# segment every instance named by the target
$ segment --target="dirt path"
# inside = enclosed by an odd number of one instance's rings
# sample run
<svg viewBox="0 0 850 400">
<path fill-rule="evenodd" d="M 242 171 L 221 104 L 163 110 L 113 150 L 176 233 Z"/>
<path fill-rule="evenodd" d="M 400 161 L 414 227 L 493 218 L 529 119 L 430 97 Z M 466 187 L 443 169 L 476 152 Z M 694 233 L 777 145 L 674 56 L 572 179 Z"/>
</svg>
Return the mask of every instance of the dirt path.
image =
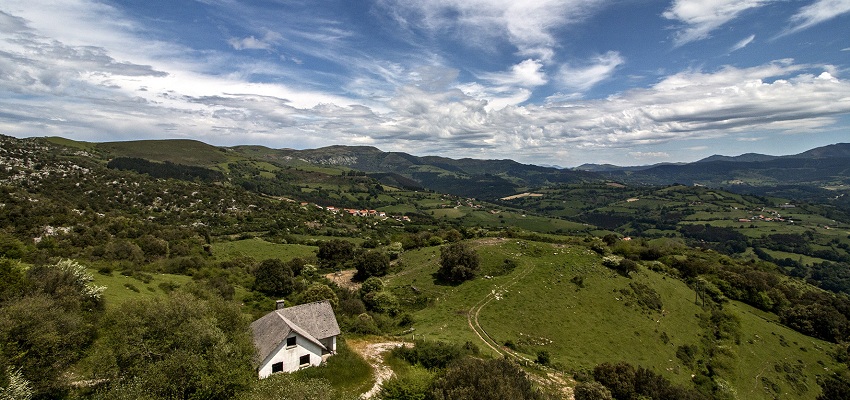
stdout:
<svg viewBox="0 0 850 400">
<path fill-rule="evenodd" d="M 499 300 L 506 291 L 524 278 L 535 269 L 535 265 L 531 264 L 510 280 L 495 288 L 487 295 L 470 308 L 467 314 L 468 325 L 484 344 L 493 350 L 500 356 L 508 356 L 526 365 L 533 364 L 535 361 L 528 358 L 523 355 L 505 347 L 492 338 L 481 325 L 479 319 L 480 311 L 494 300 Z M 544 377 L 534 374 L 528 374 L 529 378 L 541 385 L 555 391 L 560 392 L 564 399 L 574 400 L 573 388 L 576 383 L 566 374 L 543 367 L 547 371 Z"/>
<path fill-rule="evenodd" d="M 534 269 L 534 265 L 530 265 L 510 280 L 494 289 L 487 295 L 473 306 L 467 313 L 468 325 L 483 342 L 501 356 L 508 355 L 518 360 L 525 362 L 530 362 L 531 360 L 503 346 L 495 341 L 484 329 L 481 325 L 479 319 L 479 315 L 482 309 L 493 300 L 500 299 L 503 293 L 527 275 Z"/>
<path fill-rule="evenodd" d="M 353 291 L 355 291 L 359 289 L 361 285 L 360 283 L 353 282 L 353 278 L 356 272 L 355 268 L 331 273 L 325 275 L 325 277 L 336 284 L 340 287 Z"/>
<path fill-rule="evenodd" d="M 376 396 L 379 392 L 384 381 L 392 377 L 393 373 L 392 369 L 384 363 L 382 354 L 396 347 L 410 345 L 403 342 L 395 341 L 379 342 L 375 343 L 361 342 L 350 343 L 352 349 L 358 353 L 372 366 L 375 376 L 375 382 L 372 388 L 367 392 L 361 395 L 361 399 L 370 399 Z"/>
</svg>

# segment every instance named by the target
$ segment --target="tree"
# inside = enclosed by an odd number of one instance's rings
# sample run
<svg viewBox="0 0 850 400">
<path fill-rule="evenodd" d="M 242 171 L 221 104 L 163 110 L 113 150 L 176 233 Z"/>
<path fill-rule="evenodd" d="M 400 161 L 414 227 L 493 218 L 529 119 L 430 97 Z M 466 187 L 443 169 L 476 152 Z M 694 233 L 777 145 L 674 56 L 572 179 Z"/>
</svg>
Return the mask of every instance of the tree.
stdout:
<svg viewBox="0 0 850 400">
<path fill-rule="evenodd" d="M 831 400 L 846 399 L 848 394 L 850 391 L 850 378 L 844 374 L 834 373 L 824 379 L 821 384 L 822 393 L 817 398 L 817 400 Z"/>
<path fill-rule="evenodd" d="M 155 398 L 198 399 L 230 399 L 246 388 L 255 377 L 251 362 L 254 351 L 248 328 L 248 322 L 237 306 L 211 296 L 208 301 L 178 290 L 166 297 L 124 303 L 109 313 L 104 324 L 103 336 L 96 353 L 99 378 L 109 379 L 116 394 L 129 392 Z"/>
<path fill-rule="evenodd" d="M 354 261 L 357 272 L 355 275 L 355 279 L 360 280 L 365 280 L 370 277 L 378 277 L 386 275 L 389 271 L 390 261 L 388 256 L 383 252 L 372 250 L 360 254 Z"/>
<path fill-rule="evenodd" d="M 43 293 L 39 293 L 6 302 L 0 309 L 0 349 L 10 365 L 31 383 L 36 395 L 48 398 L 63 397 L 59 395 L 66 389 L 66 383 L 62 378 L 63 373 L 83 356 L 94 339 L 95 330 L 82 311 L 64 308 L 67 306 Z"/>
<path fill-rule="evenodd" d="M 360 288 L 360 293 L 361 297 L 373 292 L 378 292 L 383 290 L 384 285 L 380 278 L 374 277 L 370 277 L 363 282 Z"/>
<path fill-rule="evenodd" d="M 575 387 L 574 394 L 575 400 L 613 400 L 611 393 L 607 388 L 598 382 L 594 381 L 584 382 L 580 383 Z"/>
<path fill-rule="evenodd" d="M 479 258 L 477 252 L 465 243 L 460 242 L 447 245 L 441 248 L 441 265 L 437 272 L 437 277 L 444 281 L 456 283 L 471 279 L 475 276 L 479 269 Z"/>
<path fill-rule="evenodd" d="M 301 303 L 309 303 L 324 300 L 328 300 L 335 309 L 338 306 L 339 302 L 337 295 L 329 286 L 319 283 L 314 283 L 308 287 L 301 295 Z"/>
<path fill-rule="evenodd" d="M 258 291 L 270 296 L 286 296 L 292 293 L 298 289 L 298 283 L 290 266 L 278 259 L 266 259 L 260 263 L 254 273 L 255 280 L 253 286 L 253 290 Z"/>
<path fill-rule="evenodd" d="M 338 239 L 334 239 L 332 240 L 318 243 L 317 257 L 321 266 L 328 268 L 338 268 L 353 258 L 355 251 L 355 245 L 349 241 Z"/>
<path fill-rule="evenodd" d="M 522 369 L 510 361 L 505 359 L 482 360 L 476 358 L 469 357 L 460 359 L 452 364 L 436 376 L 429 390 L 429 397 L 435 400 L 477 400 L 540 399 L 541 395 L 533 389 L 531 382 Z"/>
<path fill-rule="evenodd" d="M 16 297 L 22 296 L 26 289 L 26 284 L 23 271 L 15 264 L 13 264 L 11 260 L 0 258 L 0 302 Z"/>
<path fill-rule="evenodd" d="M 395 295 L 386 291 L 378 291 L 376 292 L 371 292 L 363 296 L 363 301 L 367 308 L 370 310 L 381 313 L 386 313 L 394 315 L 399 311 L 398 301 Z"/>
<path fill-rule="evenodd" d="M 635 389 L 635 377 L 636 371 L 632 365 L 622 362 L 617 364 L 604 363 L 599 365 L 594 368 L 593 375 L 596 380 L 609 389 L 612 395 L 616 399 L 630 399 L 636 396 Z"/>
</svg>

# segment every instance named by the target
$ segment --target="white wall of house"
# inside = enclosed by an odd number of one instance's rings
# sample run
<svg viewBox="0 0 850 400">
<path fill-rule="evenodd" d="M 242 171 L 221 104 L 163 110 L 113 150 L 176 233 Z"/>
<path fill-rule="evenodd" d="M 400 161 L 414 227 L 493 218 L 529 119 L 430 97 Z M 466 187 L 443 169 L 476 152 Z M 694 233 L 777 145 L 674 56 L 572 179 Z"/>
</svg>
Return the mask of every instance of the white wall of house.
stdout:
<svg viewBox="0 0 850 400">
<path fill-rule="evenodd" d="M 316 344 L 292 331 L 288 337 L 296 337 L 296 345 L 287 347 L 285 339 L 261 364 L 258 372 L 261 379 L 267 377 L 272 374 L 274 364 L 281 362 L 283 363 L 283 372 L 290 372 L 298 370 L 301 366 L 300 361 L 301 356 L 309 355 L 310 359 L 309 365 L 314 366 L 320 365 L 322 361 L 322 348 Z"/>
</svg>

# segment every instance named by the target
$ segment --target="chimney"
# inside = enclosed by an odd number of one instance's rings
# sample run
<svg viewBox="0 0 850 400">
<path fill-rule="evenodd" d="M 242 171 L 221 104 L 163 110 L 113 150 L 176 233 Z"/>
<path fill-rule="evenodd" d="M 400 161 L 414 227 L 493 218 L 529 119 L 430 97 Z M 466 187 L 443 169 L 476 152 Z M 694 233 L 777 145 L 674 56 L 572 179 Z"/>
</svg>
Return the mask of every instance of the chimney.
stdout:
<svg viewBox="0 0 850 400">
<path fill-rule="evenodd" d="M 285 300 L 281 299 L 280 300 L 276 300 L 276 310 L 279 310 L 285 308 Z"/>
</svg>

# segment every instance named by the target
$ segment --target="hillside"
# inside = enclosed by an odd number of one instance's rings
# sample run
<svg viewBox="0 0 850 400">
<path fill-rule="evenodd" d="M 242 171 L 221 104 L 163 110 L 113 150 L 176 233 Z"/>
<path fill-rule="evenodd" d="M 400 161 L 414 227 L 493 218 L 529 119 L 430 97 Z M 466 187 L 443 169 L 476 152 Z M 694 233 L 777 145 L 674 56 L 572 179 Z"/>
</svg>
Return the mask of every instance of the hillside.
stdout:
<svg viewBox="0 0 850 400">
<path fill-rule="evenodd" d="M 331 148 L 341 165 L 296 157 L 256 146 L 223 149 L 194 142 L 138 142 L 130 145 L 94 144 L 58 139 L 16 139 L 2 136 L 0 178 L 0 362 L 18 368 L 41 398 L 92 398 L 96 390 L 110 398 L 167 397 L 179 389 L 231 398 L 263 388 L 252 377 L 250 336 L 244 323 L 267 312 L 282 297 L 291 305 L 326 299 L 333 303 L 345 340 L 425 339 L 448 356 L 469 352 L 479 358 L 515 360 L 542 396 L 559 397 L 602 368 L 623 363 L 650 371 L 657 385 L 673 385 L 700 398 L 816 398 L 832 373 L 846 371 L 845 344 L 850 338 L 850 224 L 829 204 L 811 204 L 692 186 L 632 186 L 590 179 L 555 181 L 549 169 L 502 161 L 455 160 L 379 152 L 372 148 Z M 354 168 L 353 154 L 371 154 L 373 161 L 451 176 L 457 183 L 478 173 L 494 182 L 511 182 L 519 190 L 537 178 L 541 183 L 522 195 L 489 202 L 415 188 L 416 181 L 398 172 L 365 172 Z M 338 398 L 357 397 L 371 386 L 367 363 L 345 349 L 324 367 L 291 377 L 300 385 L 319 385 Z M 449 281 L 441 274 L 443 253 L 472 252 L 479 262 L 463 280 Z M 392 357 L 388 361 L 401 375 L 430 386 L 449 365 L 429 369 Z M 68 376 L 99 383 L 91 391 L 71 386 Z M 487 165 L 502 172 L 501 181 L 482 173 Z M 36 339 L 46 352 L 27 357 Z M 284 392 L 298 386 L 289 381 L 270 390 Z M 179 386 L 169 379 L 145 378 L 183 374 Z M 187 369 L 174 356 L 193 360 L 194 369 Z M 214 353 L 205 353 L 202 343 L 216 343 Z M 69 374 L 43 374 L 47 366 Z M 358 282 L 339 281 L 339 277 L 355 275 Z M 181 351 L 160 351 L 171 344 Z"/>
<path fill-rule="evenodd" d="M 406 254 L 402 260 L 414 267 L 389 277 L 390 284 L 401 299 L 416 294 L 431 299 L 427 307 L 416 312 L 414 328 L 417 336 L 457 342 L 487 343 L 484 350 L 498 356 L 511 355 L 533 360 L 541 350 L 551 354 L 553 363 L 575 370 L 589 370 L 601 363 L 622 361 L 648 367 L 678 384 L 689 384 L 692 374 L 700 372 L 700 365 L 714 364 L 720 379 L 727 381 L 741 398 L 766 400 L 785 393 L 794 398 L 814 398 L 817 394 L 815 377 L 825 368 L 835 368 L 829 358 L 830 343 L 804 336 L 777 323 L 765 313 L 738 302 L 731 302 L 723 307 L 740 323 L 734 339 L 705 344 L 706 338 L 712 336 L 703 319 L 710 311 L 695 303 L 695 291 L 681 281 L 671 278 L 666 272 L 643 269 L 629 277 L 624 277 L 603 266 L 601 256 L 583 246 L 542 244 L 520 240 L 479 240 L 475 245 L 482 256 L 482 271 L 490 276 L 506 258 L 516 260 L 519 265 L 511 272 L 465 283 L 458 287 L 431 285 L 427 277 L 438 268 L 434 250 L 426 249 Z M 729 346 L 725 354 L 699 361 L 683 357 L 682 349 L 703 348 L 705 358 L 711 352 L 703 346 Z M 789 360 L 795 360 L 789 365 L 797 372 L 790 374 L 783 371 Z M 655 303 L 647 302 L 653 295 L 658 296 Z"/>
<path fill-rule="evenodd" d="M 398 175 L 414 181 L 420 186 L 430 190 L 461 196 L 492 200 L 517 193 L 528 187 L 552 184 L 574 183 L 599 179 L 597 175 L 586 172 L 565 170 L 521 164 L 511 160 L 497 160 L 453 159 L 431 156 L 419 157 L 399 152 L 384 152 L 373 147 L 359 146 L 331 146 L 323 148 L 308 150 L 267 150 L 262 152 L 264 158 L 279 161 L 299 160 L 319 165 L 342 166 L 370 173 L 388 173 Z"/>
</svg>

